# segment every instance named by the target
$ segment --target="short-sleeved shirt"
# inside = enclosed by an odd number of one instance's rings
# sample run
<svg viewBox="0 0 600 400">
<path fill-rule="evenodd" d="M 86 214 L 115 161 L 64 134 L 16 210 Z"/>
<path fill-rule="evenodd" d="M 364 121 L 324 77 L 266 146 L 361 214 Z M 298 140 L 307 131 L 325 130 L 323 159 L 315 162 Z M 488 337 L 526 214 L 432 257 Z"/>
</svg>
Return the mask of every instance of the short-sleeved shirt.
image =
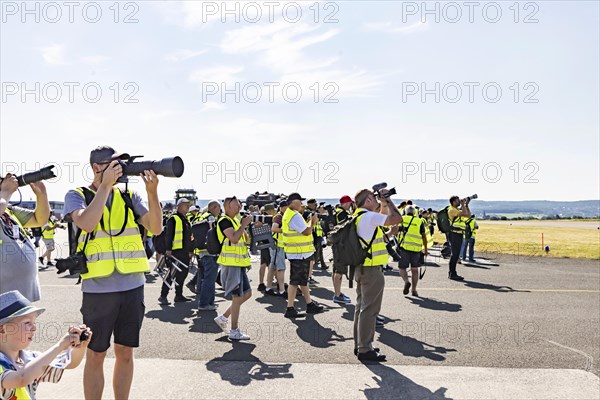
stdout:
<svg viewBox="0 0 600 400">
<path fill-rule="evenodd" d="M 34 211 L 25 209 L 18 207 L 10 207 L 11 212 L 15 218 L 9 216 L 7 212 L 3 213 L 0 217 L 0 293 L 17 290 L 25 297 L 32 302 L 40 301 L 40 288 L 39 284 L 36 251 L 34 245 L 18 223 L 19 221 L 23 226 L 34 216 Z"/>
<path fill-rule="evenodd" d="M 63 369 L 47 366 L 43 373 L 38 378 L 28 385 L 25 388 L 32 400 L 36 400 L 36 391 L 39 383 L 44 382 L 57 383 L 61 380 L 63 373 Z M 11 371 L 17 371 L 16 367 L 13 363 L 7 356 L 0 352 L 0 365 L 3 371 L 0 375 L 0 400 L 10 400 L 14 398 L 17 389 L 5 389 L 2 387 L 2 383 L 5 373 Z M 23 364 L 18 366 L 22 367 L 26 365 L 34 359 L 38 357 L 43 353 L 24 350 L 19 353 L 19 357 Z M 58 356 L 61 357 L 62 354 Z"/>
<path fill-rule="evenodd" d="M 357 232 L 359 236 L 364 240 L 368 242 L 371 240 L 376 229 L 381 226 L 384 226 L 387 219 L 387 215 L 366 210 L 361 208 L 358 212 L 366 211 L 360 218 L 357 228 Z"/>
<path fill-rule="evenodd" d="M 290 229 L 300 233 L 304 232 L 308 227 L 305 221 L 302 216 L 297 212 L 290 221 Z M 307 253 L 301 253 L 291 254 L 286 252 L 287 259 L 292 260 L 299 260 L 308 258 L 314 254 L 314 251 Z"/>
<path fill-rule="evenodd" d="M 116 268 L 111 276 L 100 278 L 92 278 L 83 280 L 81 287 L 82 292 L 91 293 L 105 293 L 120 292 L 132 290 L 144 285 L 145 281 L 144 273 L 120 274 Z M 78 191 L 72 190 L 66 194 L 64 212 L 65 216 L 77 210 L 87 208 L 86 203 L 84 198 Z M 148 211 L 144 205 L 139 194 L 132 191 L 132 202 L 134 211 L 139 217 L 143 217 Z M 113 192 L 108 197 L 106 205 L 109 209 L 112 204 Z"/>
</svg>

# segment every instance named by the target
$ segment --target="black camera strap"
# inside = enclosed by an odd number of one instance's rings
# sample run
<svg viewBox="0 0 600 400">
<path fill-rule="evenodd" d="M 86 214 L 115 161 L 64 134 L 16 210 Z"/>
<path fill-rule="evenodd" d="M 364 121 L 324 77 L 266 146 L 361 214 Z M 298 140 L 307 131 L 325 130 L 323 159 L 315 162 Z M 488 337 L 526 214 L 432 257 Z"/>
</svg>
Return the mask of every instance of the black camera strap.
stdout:
<svg viewBox="0 0 600 400">
<path fill-rule="evenodd" d="M 414 220 L 415 216 L 413 215 L 406 229 L 406 231 L 403 231 L 403 234 L 400 242 L 399 242 L 397 247 L 400 248 L 401 244 L 403 243 L 405 238 L 405 234 L 406 234 L 411 225 L 413 220 Z"/>
</svg>

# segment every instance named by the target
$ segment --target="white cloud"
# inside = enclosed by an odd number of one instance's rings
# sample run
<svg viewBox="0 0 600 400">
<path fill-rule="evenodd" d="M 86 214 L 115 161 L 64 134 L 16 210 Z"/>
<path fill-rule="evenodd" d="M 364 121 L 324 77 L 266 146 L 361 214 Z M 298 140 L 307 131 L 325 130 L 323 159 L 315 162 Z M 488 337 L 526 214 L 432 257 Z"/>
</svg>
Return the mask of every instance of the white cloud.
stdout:
<svg viewBox="0 0 600 400">
<path fill-rule="evenodd" d="M 375 31 L 396 34 L 398 33 L 403 34 L 411 34 L 419 32 L 427 31 L 430 26 L 428 22 L 422 22 L 418 21 L 406 26 L 395 26 L 390 22 L 384 22 L 368 23 L 364 24 L 365 28 L 370 31 Z"/>
<path fill-rule="evenodd" d="M 216 102 L 206 102 L 201 110 L 201 112 L 215 111 L 219 111 L 224 109 L 226 108 L 224 104 Z"/>
<path fill-rule="evenodd" d="M 208 52 L 208 49 L 199 50 L 183 49 L 177 49 L 169 54 L 165 56 L 165 59 L 170 62 L 174 62 L 174 63 L 187 61 L 188 60 L 199 56 L 204 54 Z"/>
<path fill-rule="evenodd" d="M 83 56 L 79 58 L 79 61 L 85 64 L 94 65 L 105 63 L 111 60 L 111 58 L 106 56 L 98 55 L 91 55 L 89 56 Z"/>
<path fill-rule="evenodd" d="M 66 65 L 65 58 L 65 49 L 63 45 L 52 45 L 45 47 L 41 48 L 42 57 L 47 64 L 52 65 Z"/>
<path fill-rule="evenodd" d="M 237 75 L 245 69 L 240 66 L 217 66 L 213 67 L 193 70 L 190 76 L 190 80 L 201 84 L 203 83 L 210 82 L 220 84 L 222 83 L 231 84 L 239 82 L 241 78 Z"/>
</svg>

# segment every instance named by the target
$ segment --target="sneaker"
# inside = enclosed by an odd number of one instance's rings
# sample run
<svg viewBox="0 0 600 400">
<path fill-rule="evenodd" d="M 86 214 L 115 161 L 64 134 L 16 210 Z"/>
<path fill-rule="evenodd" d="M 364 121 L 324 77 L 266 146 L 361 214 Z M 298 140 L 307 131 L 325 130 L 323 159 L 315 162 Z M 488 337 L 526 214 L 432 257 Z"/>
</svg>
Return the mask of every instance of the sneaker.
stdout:
<svg viewBox="0 0 600 400">
<path fill-rule="evenodd" d="M 159 305 L 169 305 L 170 303 L 166 297 L 161 296 L 161 297 L 158 298 Z"/>
<path fill-rule="evenodd" d="M 189 302 L 192 300 L 182 295 L 179 296 L 175 296 L 174 302 Z"/>
<path fill-rule="evenodd" d="M 389 265 L 385 265 L 383 268 L 384 271 L 389 271 L 394 270 L 392 269 L 394 268 Z"/>
<path fill-rule="evenodd" d="M 465 278 L 455 273 L 453 274 L 449 274 L 449 279 L 457 281 L 461 281 Z"/>
<path fill-rule="evenodd" d="M 376 318 L 376 320 L 381 322 L 385 322 L 385 317 L 381 316 L 382 315 L 377 315 Z"/>
<path fill-rule="evenodd" d="M 55 265 L 53 263 L 49 261 L 46 265 L 47 267 L 51 267 Z"/>
<path fill-rule="evenodd" d="M 197 309 L 199 310 L 197 311 L 213 311 L 217 310 L 217 307 L 214 305 L 207 305 L 201 306 L 199 305 Z"/>
<path fill-rule="evenodd" d="M 458 259 L 457 262 L 458 264 L 462 264 L 462 263 L 461 259 Z"/>
<path fill-rule="evenodd" d="M 354 351 L 354 355 L 357 356 L 358 356 L 359 353 L 357 348 L 355 348 Z M 378 353 L 380 352 L 380 349 L 379 348 L 375 348 L 372 350 Z"/>
<path fill-rule="evenodd" d="M 350 296 L 349 298 L 347 295 L 346 295 L 342 293 L 341 292 L 341 296 L 346 300 L 349 302 L 351 302 Z"/>
<path fill-rule="evenodd" d="M 313 286 L 319 284 L 318 280 L 317 282 L 313 277 L 310 277 L 308 281 L 309 285 Z"/>
<path fill-rule="evenodd" d="M 369 361 L 382 362 L 386 361 L 386 356 L 382 354 L 380 354 L 374 350 L 372 350 L 365 353 L 359 353 L 358 356 L 358 360 L 363 361 Z"/>
<path fill-rule="evenodd" d="M 229 333 L 228 326 L 228 324 L 229 320 L 222 315 L 218 315 L 214 320 L 217 325 L 226 333 Z"/>
<path fill-rule="evenodd" d="M 307 304 L 307 307 L 306 312 L 309 314 L 316 314 L 320 313 L 324 311 L 324 307 L 315 303 L 313 300 L 311 303 Z"/>
<path fill-rule="evenodd" d="M 279 293 L 271 288 L 264 290 L 264 295 L 271 296 L 275 296 Z"/>
<path fill-rule="evenodd" d="M 238 329 L 232 329 L 229 334 L 229 339 L 232 340 L 238 341 L 243 340 L 249 340 L 250 338 L 249 336 L 241 332 L 238 327 Z"/>
<path fill-rule="evenodd" d="M 196 287 L 195 283 L 194 285 L 191 281 L 187 283 L 186 286 L 192 293 L 197 294 Z"/>
<path fill-rule="evenodd" d="M 294 307 L 288 307 L 284 315 L 285 318 L 298 318 L 307 316 L 303 313 L 299 313 Z"/>
<path fill-rule="evenodd" d="M 266 291 L 266 287 L 264 283 L 260 283 L 258 286 L 257 290 L 264 293 Z"/>
<path fill-rule="evenodd" d="M 325 264 L 321 264 L 321 269 L 324 270 L 328 270 L 329 268 L 329 266 Z"/>
<path fill-rule="evenodd" d="M 44 265 L 44 257 L 39 257 L 38 259 L 41 264 Z"/>
<path fill-rule="evenodd" d="M 289 298 L 288 297 L 288 292 L 286 291 L 282 291 L 284 292 L 278 292 L 276 295 L 285 299 Z"/>
<path fill-rule="evenodd" d="M 403 293 L 404 295 L 408 295 L 410 287 L 411 287 L 411 283 L 409 282 L 405 282 Z"/>
<path fill-rule="evenodd" d="M 351 303 L 351 300 L 349 298 L 345 298 L 344 295 L 341 294 L 340 296 L 335 296 L 334 294 L 332 301 L 339 304 L 347 304 Z"/>
<path fill-rule="evenodd" d="M 472 262 L 477 262 L 473 259 L 470 259 L 467 261 Z"/>
<path fill-rule="evenodd" d="M 379 328 L 384 326 L 384 322 L 378 319 L 376 319 L 376 328 Z"/>
</svg>

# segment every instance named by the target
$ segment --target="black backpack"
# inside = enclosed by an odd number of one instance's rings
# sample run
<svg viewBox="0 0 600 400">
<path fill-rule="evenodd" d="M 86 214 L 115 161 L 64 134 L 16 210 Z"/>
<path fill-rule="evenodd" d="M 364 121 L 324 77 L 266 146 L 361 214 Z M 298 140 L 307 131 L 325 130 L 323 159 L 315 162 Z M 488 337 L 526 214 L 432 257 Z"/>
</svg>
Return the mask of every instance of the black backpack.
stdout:
<svg viewBox="0 0 600 400">
<path fill-rule="evenodd" d="M 194 245 L 196 249 L 205 250 L 207 249 L 207 239 L 208 233 L 210 229 L 210 224 L 208 220 L 203 220 L 202 222 L 196 223 L 192 225 L 192 231 L 194 238 Z"/>
<path fill-rule="evenodd" d="M 449 206 L 448 206 L 443 209 L 437 212 L 437 224 L 438 228 L 441 232 L 446 233 L 450 232 L 451 224 L 449 220 L 448 212 Z"/>
<path fill-rule="evenodd" d="M 472 218 L 469 218 L 465 223 L 465 231 L 464 235 L 467 239 L 472 237 L 472 230 L 470 224 L 470 223 L 472 220 Z"/>
<path fill-rule="evenodd" d="M 216 222 L 212 228 L 208 230 L 206 238 L 206 249 L 209 254 L 216 255 L 220 254 L 222 250 L 222 246 L 226 238 L 224 238 L 223 243 L 219 241 L 217 232 L 219 221 L 225 217 L 220 217 Z"/>
<path fill-rule="evenodd" d="M 163 228 L 163 231 L 158 235 L 152 236 L 152 240 L 155 250 L 158 254 L 165 254 L 166 250 L 166 229 Z"/>
<path fill-rule="evenodd" d="M 377 233 L 376 229 L 370 242 L 367 242 L 363 239 L 359 237 L 357 230 L 357 218 L 366 212 L 362 211 L 357 214 L 350 217 L 347 221 L 342 224 L 337 226 L 330 234 L 328 238 L 328 244 L 332 247 L 334 268 L 348 266 L 350 267 L 350 275 L 348 278 L 350 282 L 350 287 L 352 287 L 352 278 L 355 267 L 363 264 L 366 258 L 369 257 L 369 251 Z M 367 246 L 363 248 L 363 243 Z"/>
</svg>

